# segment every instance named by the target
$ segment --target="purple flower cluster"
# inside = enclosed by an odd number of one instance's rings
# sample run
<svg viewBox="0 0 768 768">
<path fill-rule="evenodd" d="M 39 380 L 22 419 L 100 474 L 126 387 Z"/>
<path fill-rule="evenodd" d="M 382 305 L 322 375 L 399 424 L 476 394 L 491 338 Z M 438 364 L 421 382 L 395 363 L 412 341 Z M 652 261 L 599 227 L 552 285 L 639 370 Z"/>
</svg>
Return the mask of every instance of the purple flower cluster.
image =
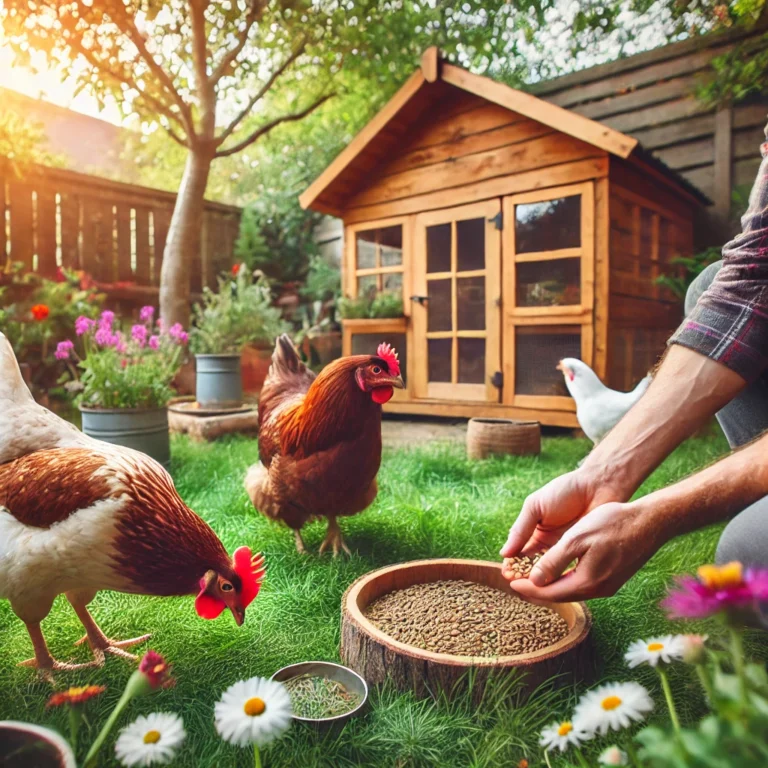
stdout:
<svg viewBox="0 0 768 768">
<path fill-rule="evenodd" d="M 139 318 L 142 323 L 150 323 L 154 316 L 154 308 L 150 305 L 142 307 L 139 314 Z"/>
<path fill-rule="evenodd" d="M 88 332 L 96 325 L 96 321 L 84 316 L 79 316 L 75 322 L 75 331 L 77 336 L 81 336 Z"/>
<path fill-rule="evenodd" d="M 58 343 L 55 352 L 55 358 L 59 360 L 66 360 L 70 358 L 70 356 L 74 349 L 74 343 L 70 340 L 66 340 Z"/>
<path fill-rule="evenodd" d="M 169 336 L 180 345 L 185 345 L 188 341 L 188 333 L 184 331 L 183 326 L 179 323 L 174 323 L 167 332 Z"/>
</svg>

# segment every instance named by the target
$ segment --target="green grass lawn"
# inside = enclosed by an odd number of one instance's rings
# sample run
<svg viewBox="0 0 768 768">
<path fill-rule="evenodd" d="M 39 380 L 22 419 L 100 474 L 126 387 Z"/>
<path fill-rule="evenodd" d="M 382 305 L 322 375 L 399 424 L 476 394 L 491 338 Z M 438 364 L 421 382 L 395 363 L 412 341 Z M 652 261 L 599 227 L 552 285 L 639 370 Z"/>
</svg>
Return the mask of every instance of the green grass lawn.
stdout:
<svg viewBox="0 0 768 768">
<path fill-rule="evenodd" d="M 215 622 L 198 620 L 191 599 L 162 599 L 100 593 L 92 605 L 93 614 L 110 636 L 125 639 L 150 630 L 154 635 L 149 645 L 173 661 L 177 686 L 133 703 L 125 722 L 142 713 L 166 710 L 182 713 L 189 738 L 175 766 L 222 767 L 252 765 L 252 755 L 221 744 L 212 725 L 212 708 L 225 686 L 253 675 L 269 676 L 280 666 L 309 659 L 338 660 L 340 601 L 345 588 L 359 575 L 388 563 L 427 557 L 456 556 L 496 560 L 501 544 L 526 495 L 550 479 L 572 468 L 589 448 L 587 441 L 555 436 L 544 440 L 541 456 L 469 462 L 460 444 L 384 453 L 378 501 L 365 513 L 341 522 L 354 556 L 350 559 L 297 555 L 291 533 L 254 512 L 242 487 L 244 472 L 257 456 L 256 443 L 241 438 L 200 446 L 179 438 L 174 444 L 173 476 L 184 500 L 212 525 L 230 551 L 243 543 L 265 552 L 269 571 L 263 591 L 248 611 L 244 627 L 237 629 L 228 612 Z M 536 744 L 539 729 L 568 709 L 576 692 L 568 690 L 537 696 L 519 709 L 492 694 L 478 709 L 465 700 L 449 704 L 418 700 L 387 688 L 372 691 L 370 713 L 338 731 L 322 732 L 295 726 L 284 740 L 265 751 L 266 766 L 320 767 L 514 766 L 525 756 L 533 766 L 542 764 Z M 710 528 L 667 545 L 615 598 L 591 603 L 595 618 L 594 632 L 604 678 L 638 679 L 651 687 L 656 684 L 649 670 L 628 674 L 621 657 L 630 640 L 671 629 L 657 605 L 671 576 L 712 559 L 719 531 Z M 14 665 L 32 654 L 24 625 L 13 615 L 7 602 L 0 601 L 0 719 L 26 720 L 66 730 L 66 712 L 44 710 L 50 687 L 33 679 L 31 671 Z M 107 684 L 108 692 L 90 706 L 82 740 L 89 743 L 119 696 L 132 669 L 127 662 L 108 656 L 106 668 L 60 676 L 60 684 Z M 672 482 L 720 456 L 728 449 L 721 437 L 691 440 L 672 455 L 640 490 L 645 493 Z M 60 598 L 43 626 L 54 656 L 86 660 L 87 650 L 71 647 L 83 631 L 65 600 Z M 673 680 L 688 716 L 701 706 L 691 682 L 681 671 Z M 307 545 L 316 550 L 325 533 L 324 522 L 305 528 Z M 116 765 L 110 755 L 102 765 Z"/>
</svg>

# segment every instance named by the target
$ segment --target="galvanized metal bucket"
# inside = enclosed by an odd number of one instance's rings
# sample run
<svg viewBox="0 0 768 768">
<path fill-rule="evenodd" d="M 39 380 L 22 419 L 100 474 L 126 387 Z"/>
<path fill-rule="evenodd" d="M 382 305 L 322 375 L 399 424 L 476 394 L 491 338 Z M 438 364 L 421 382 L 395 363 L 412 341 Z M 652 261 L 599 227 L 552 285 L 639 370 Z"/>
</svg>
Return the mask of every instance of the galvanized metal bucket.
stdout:
<svg viewBox="0 0 768 768">
<path fill-rule="evenodd" d="M 222 409 L 238 407 L 242 404 L 243 392 L 241 372 L 241 355 L 225 354 L 220 355 L 208 354 L 197 354 L 196 359 L 196 398 L 201 407 L 209 409 Z"/>
<path fill-rule="evenodd" d="M 82 430 L 86 435 L 109 443 L 134 449 L 145 453 L 167 467 L 170 462 L 170 449 L 168 415 L 167 408 L 137 409 L 92 409 L 81 406 Z"/>
</svg>

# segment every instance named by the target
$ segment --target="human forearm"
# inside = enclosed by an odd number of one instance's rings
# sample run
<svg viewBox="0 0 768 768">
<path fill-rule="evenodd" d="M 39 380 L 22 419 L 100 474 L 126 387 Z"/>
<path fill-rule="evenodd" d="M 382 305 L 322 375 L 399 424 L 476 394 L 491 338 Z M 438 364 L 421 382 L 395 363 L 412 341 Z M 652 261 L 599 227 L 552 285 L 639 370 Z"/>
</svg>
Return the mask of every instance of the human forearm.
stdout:
<svg viewBox="0 0 768 768">
<path fill-rule="evenodd" d="M 682 346 L 672 346 L 666 356 L 647 392 L 619 423 L 590 454 L 580 470 L 591 483 L 609 488 L 615 500 L 626 501 L 653 470 L 673 449 L 691 435 L 743 389 L 745 382 L 738 374 L 724 366 L 700 354 Z"/>
</svg>

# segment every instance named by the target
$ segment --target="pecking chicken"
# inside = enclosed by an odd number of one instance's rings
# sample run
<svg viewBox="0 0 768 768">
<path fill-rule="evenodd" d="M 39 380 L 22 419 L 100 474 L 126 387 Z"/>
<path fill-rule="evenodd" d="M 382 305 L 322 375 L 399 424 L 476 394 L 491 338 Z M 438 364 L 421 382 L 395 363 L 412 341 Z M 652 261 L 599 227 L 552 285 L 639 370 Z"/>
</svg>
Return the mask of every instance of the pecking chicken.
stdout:
<svg viewBox="0 0 768 768">
<path fill-rule="evenodd" d="M 155 461 L 139 452 L 94 440 L 34 402 L 20 372 L 8 340 L 0 333 L 0 588 L 0 598 L 8 599 L 15 614 L 26 624 L 34 649 L 34 658 L 22 664 L 38 668 L 50 679 L 52 671 L 104 664 L 105 653 L 136 659 L 124 649 L 147 639 L 150 635 L 123 641 L 109 640 L 86 609 L 99 589 L 158 596 L 196 595 L 195 607 L 200 618 L 213 619 L 229 608 L 238 626 L 243 623 L 245 609 L 257 595 L 264 574 L 263 559 L 244 546 L 235 551 L 232 560 L 212 529 L 182 502 L 168 473 Z M 59 663 L 50 654 L 40 627 L 58 594 L 64 594 L 84 626 L 94 660 L 86 665 Z"/>
<path fill-rule="evenodd" d="M 284 335 L 277 340 L 270 369 L 260 396 L 259 409 L 259 462 L 250 468 L 245 479 L 245 487 L 256 509 L 269 518 L 283 521 L 294 530 L 297 551 L 306 552 L 300 529 L 312 517 L 325 517 L 328 521 L 327 535 L 320 548 L 320 553 L 331 547 L 335 557 L 341 549 L 349 553 L 337 521 L 338 516 L 350 516 L 365 510 L 377 495 L 376 479 L 381 459 L 381 405 L 392 397 L 394 388 L 404 387 L 397 355 L 387 344 L 380 344 L 376 354 L 346 357 L 331 362 L 316 376 L 301 362 L 289 337 Z"/>
<path fill-rule="evenodd" d="M 610 389 L 602 383 L 595 372 L 583 361 L 573 358 L 565 358 L 558 363 L 557 368 L 563 373 L 566 386 L 577 407 L 576 415 L 581 428 L 590 440 L 596 444 L 607 434 L 642 396 L 651 382 L 651 375 L 647 376 L 637 384 L 633 391 L 625 393 Z"/>
</svg>

